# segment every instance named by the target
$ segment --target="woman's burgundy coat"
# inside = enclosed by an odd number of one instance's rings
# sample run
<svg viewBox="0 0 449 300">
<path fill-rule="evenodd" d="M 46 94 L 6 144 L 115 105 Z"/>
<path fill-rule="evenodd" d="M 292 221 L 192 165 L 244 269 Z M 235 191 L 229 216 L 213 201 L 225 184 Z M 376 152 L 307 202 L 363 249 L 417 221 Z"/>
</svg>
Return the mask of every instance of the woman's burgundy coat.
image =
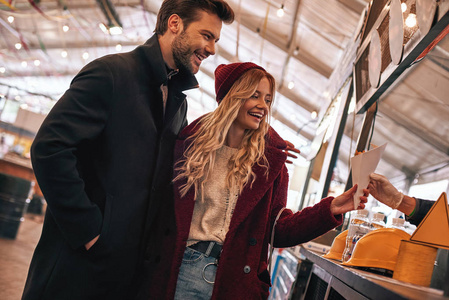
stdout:
<svg viewBox="0 0 449 300">
<path fill-rule="evenodd" d="M 253 170 L 257 176 L 252 188 L 247 185 L 239 196 L 227 235 L 223 247 L 217 270 L 212 299 L 265 299 L 269 296 L 270 278 L 267 268 L 268 249 L 273 223 L 280 209 L 286 206 L 288 183 L 288 173 L 285 165 L 286 155 L 283 150 L 287 145 L 272 128 L 265 139 L 267 140 L 265 154 L 269 162 L 269 172 L 268 180 L 264 174 L 265 169 L 256 165 Z M 174 208 L 176 220 L 176 234 L 168 235 L 164 243 L 164 252 L 161 256 L 160 268 L 150 283 L 151 288 L 147 290 L 150 294 L 150 299 L 173 299 L 179 270 L 182 260 L 189 232 L 194 206 L 194 192 L 192 188 L 185 197 L 180 197 L 179 188 L 183 182 L 179 181 L 174 183 Z M 305 208 L 301 212 L 295 213 L 288 209 L 284 210 L 276 226 L 274 247 L 290 247 L 310 240 L 321 235 L 340 224 L 342 219 L 341 215 L 335 216 L 331 214 L 329 206 L 333 198 L 329 197 L 312 207 Z M 175 147 L 175 161 L 179 160 L 190 142 L 185 140 L 195 132 L 198 119 L 181 132 Z"/>
</svg>

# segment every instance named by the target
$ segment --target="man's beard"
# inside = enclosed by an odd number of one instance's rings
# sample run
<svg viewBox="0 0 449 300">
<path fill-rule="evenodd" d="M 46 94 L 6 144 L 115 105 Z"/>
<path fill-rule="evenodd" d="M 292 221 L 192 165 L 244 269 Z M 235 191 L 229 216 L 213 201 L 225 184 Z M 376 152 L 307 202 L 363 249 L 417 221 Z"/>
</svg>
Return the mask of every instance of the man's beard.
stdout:
<svg viewBox="0 0 449 300">
<path fill-rule="evenodd" d="M 193 73 L 193 69 L 191 59 L 194 54 L 192 50 L 191 52 L 188 34 L 184 30 L 179 36 L 175 37 L 172 43 L 172 48 L 173 56 L 176 67 L 182 70 L 186 70 Z"/>
</svg>

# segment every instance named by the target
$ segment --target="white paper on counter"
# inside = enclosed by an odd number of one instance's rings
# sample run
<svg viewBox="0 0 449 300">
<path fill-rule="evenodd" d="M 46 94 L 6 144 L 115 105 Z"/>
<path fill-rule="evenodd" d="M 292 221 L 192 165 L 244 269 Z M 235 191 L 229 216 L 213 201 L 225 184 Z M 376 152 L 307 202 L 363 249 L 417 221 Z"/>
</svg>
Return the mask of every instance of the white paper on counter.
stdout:
<svg viewBox="0 0 449 300">
<path fill-rule="evenodd" d="M 351 158 L 351 163 L 352 181 L 353 185 L 358 184 L 358 187 L 353 199 L 354 199 L 354 210 L 358 207 L 360 202 L 360 198 L 363 194 L 363 189 L 367 187 L 370 181 L 369 174 L 374 173 L 386 147 L 387 143 L 385 144 L 374 149 L 360 154 L 355 156 Z"/>
</svg>

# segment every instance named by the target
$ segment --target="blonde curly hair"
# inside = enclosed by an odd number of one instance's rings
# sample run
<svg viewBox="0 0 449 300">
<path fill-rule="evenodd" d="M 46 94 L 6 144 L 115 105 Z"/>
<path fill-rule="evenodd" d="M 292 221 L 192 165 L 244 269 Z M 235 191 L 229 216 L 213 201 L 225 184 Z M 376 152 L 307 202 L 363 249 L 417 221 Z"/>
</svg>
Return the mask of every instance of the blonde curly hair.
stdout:
<svg viewBox="0 0 449 300">
<path fill-rule="evenodd" d="M 181 196 L 185 196 L 193 185 L 195 189 L 195 199 L 209 179 L 209 175 L 215 163 L 216 151 L 225 144 L 226 137 L 232 124 L 236 118 L 242 105 L 255 93 L 259 83 L 264 77 L 269 80 L 272 98 L 274 100 L 275 82 L 273 76 L 264 70 L 258 69 L 252 69 L 247 71 L 235 82 L 221 102 L 217 109 L 205 115 L 197 124 L 198 130 L 189 138 L 193 141 L 185 151 L 182 159 L 174 166 L 179 172 L 174 181 L 186 178 L 187 182 L 180 187 Z M 252 170 L 252 166 L 256 163 L 266 169 L 265 173 L 268 177 L 269 163 L 264 155 L 265 145 L 265 136 L 269 128 L 269 122 L 268 118 L 263 118 L 257 130 L 247 129 L 238 150 L 230 159 L 228 163 L 229 172 L 226 177 L 226 187 L 229 188 L 237 185 L 240 193 L 248 182 L 253 183 L 256 176 Z"/>
</svg>

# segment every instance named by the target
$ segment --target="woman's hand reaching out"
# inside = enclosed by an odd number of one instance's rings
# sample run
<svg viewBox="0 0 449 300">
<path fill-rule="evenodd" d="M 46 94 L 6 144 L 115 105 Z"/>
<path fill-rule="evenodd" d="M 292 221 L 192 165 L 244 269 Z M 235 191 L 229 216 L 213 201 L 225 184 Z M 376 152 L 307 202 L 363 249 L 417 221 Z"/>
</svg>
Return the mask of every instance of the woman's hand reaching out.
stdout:
<svg viewBox="0 0 449 300">
<path fill-rule="evenodd" d="M 357 190 L 357 184 L 353 186 L 353 187 L 342 194 L 333 199 L 333 200 L 330 207 L 330 209 L 333 215 L 343 214 L 347 212 L 355 209 L 354 206 L 353 196 Z M 365 191 L 364 195 L 360 196 L 360 201 L 359 205 L 356 209 L 364 209 L 366 204 L 368 195 Z"/>
</svg>

